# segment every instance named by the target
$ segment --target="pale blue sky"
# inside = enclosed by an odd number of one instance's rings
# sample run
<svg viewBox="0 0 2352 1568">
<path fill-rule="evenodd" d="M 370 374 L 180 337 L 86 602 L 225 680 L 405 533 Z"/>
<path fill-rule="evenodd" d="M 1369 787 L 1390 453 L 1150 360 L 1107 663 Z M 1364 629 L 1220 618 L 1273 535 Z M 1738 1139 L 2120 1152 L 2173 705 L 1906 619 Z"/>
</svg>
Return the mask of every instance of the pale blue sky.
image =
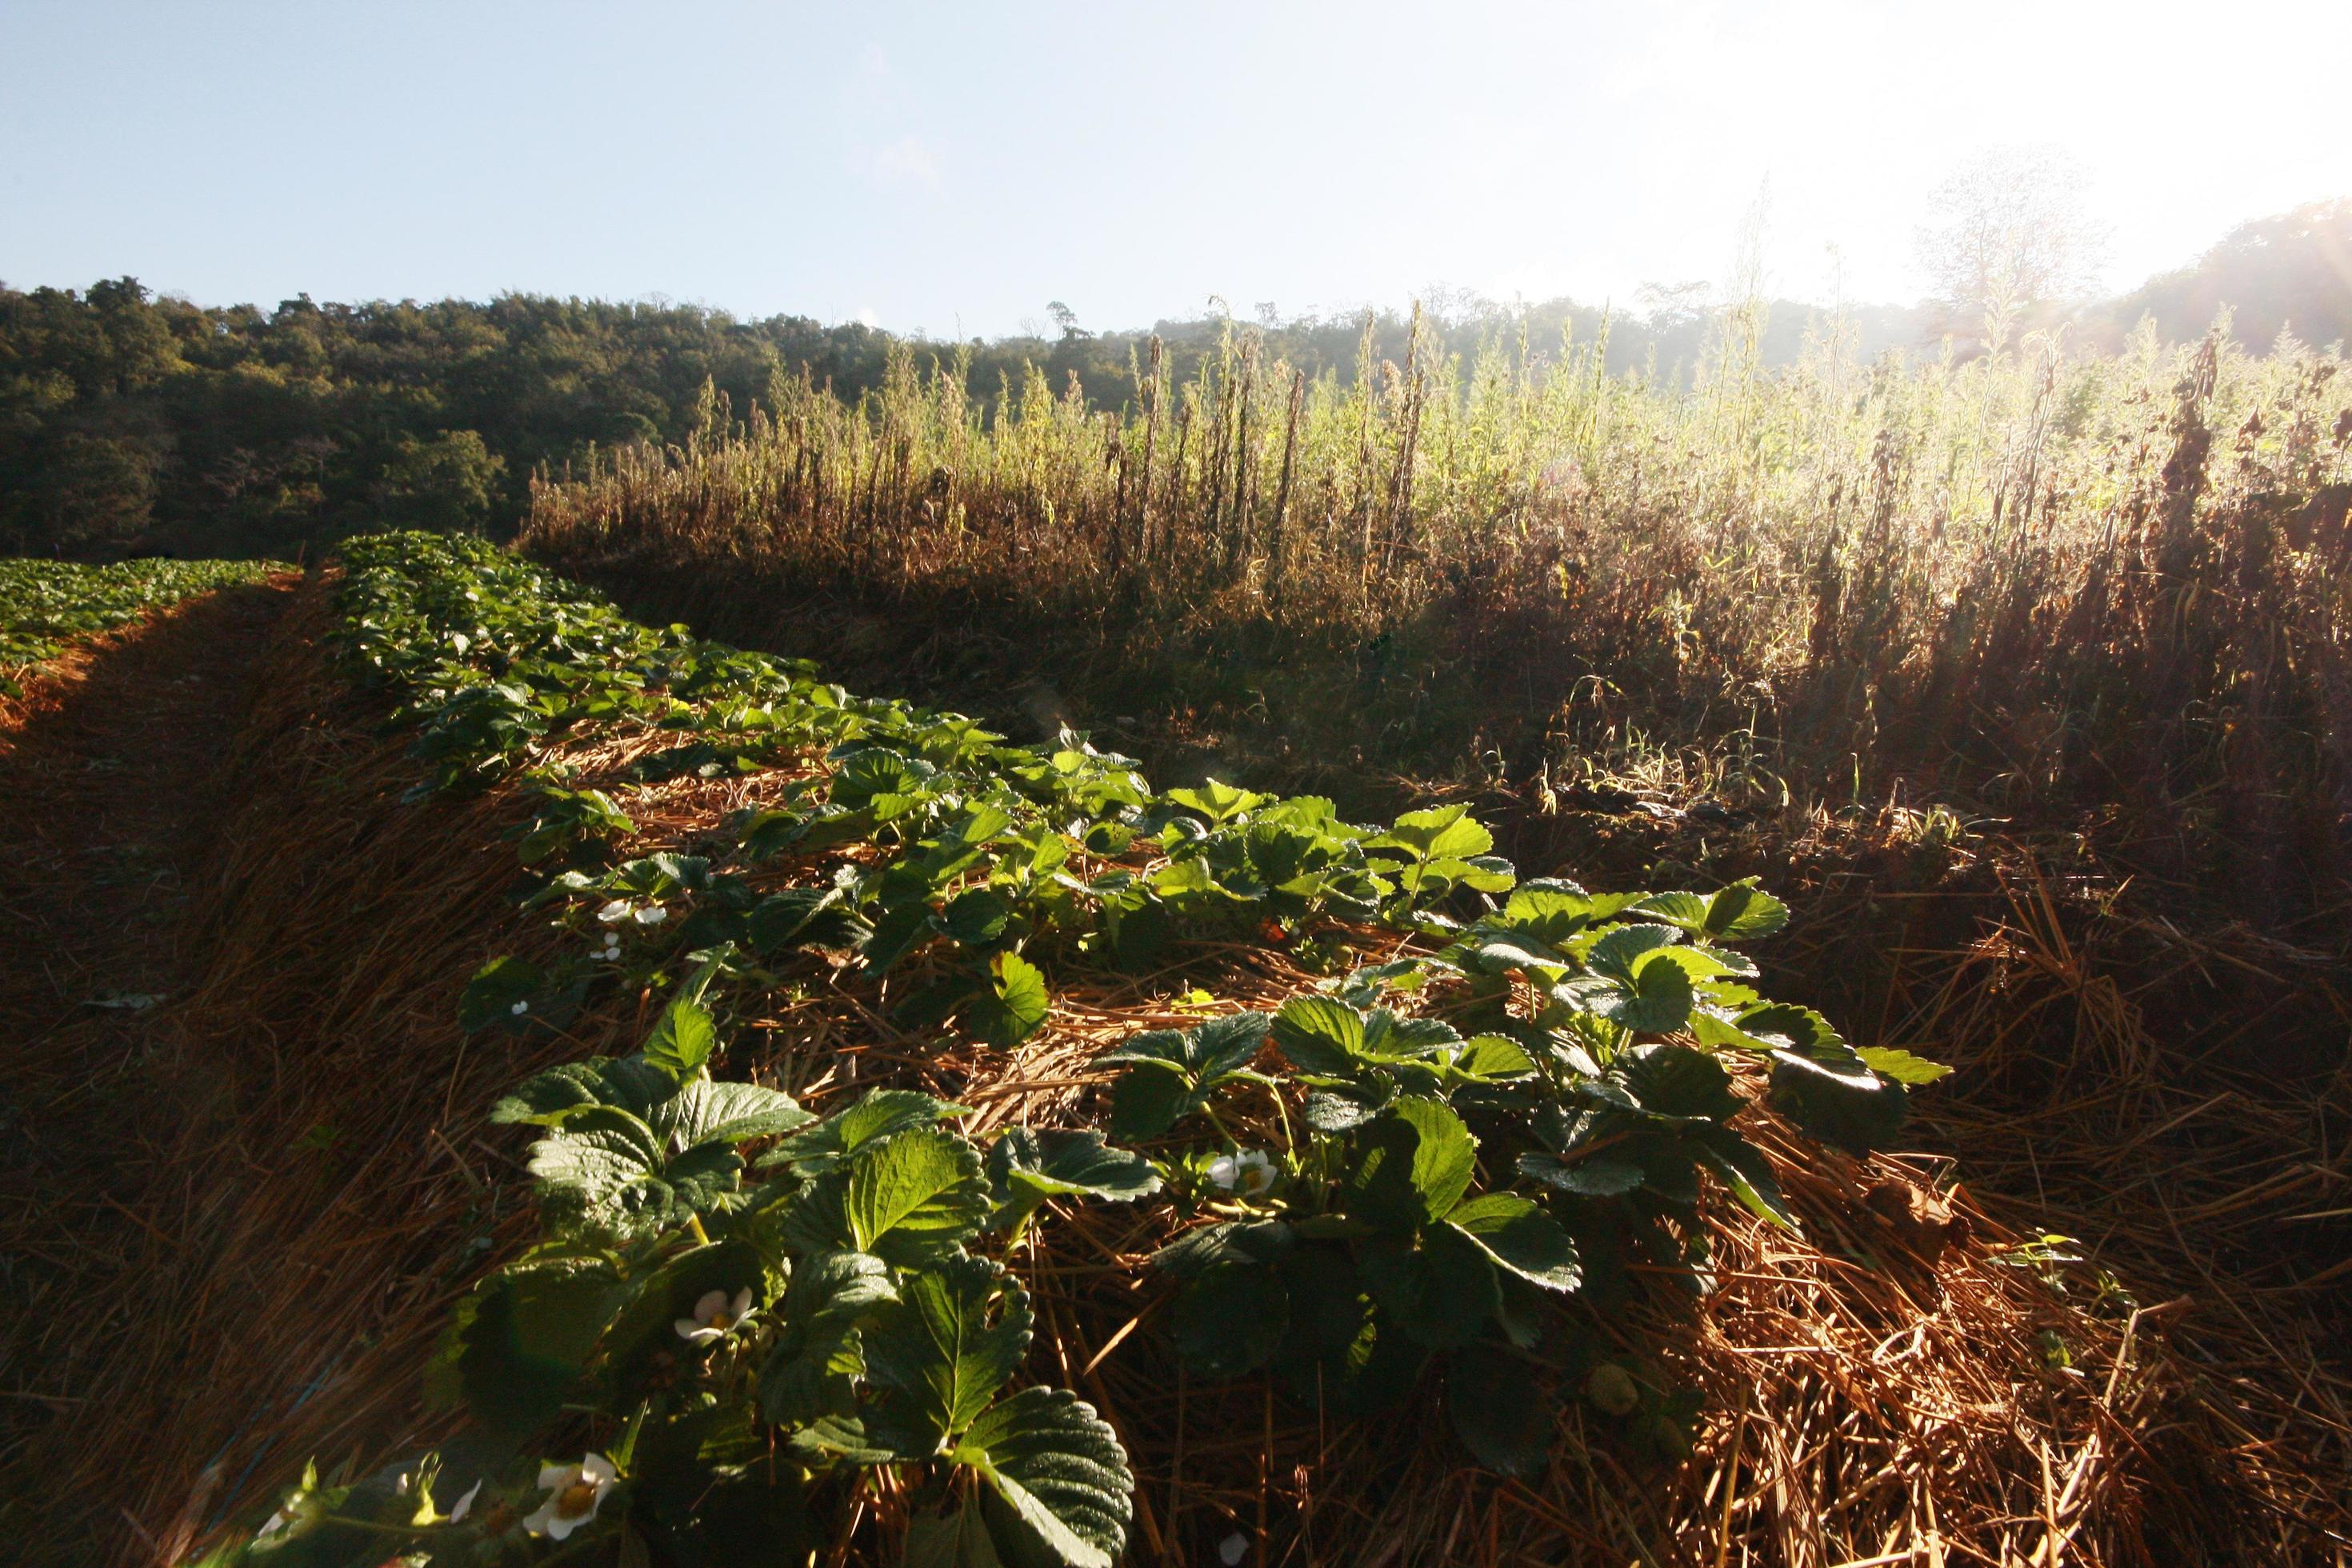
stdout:
<svg viewBox="0 0 2352 1568">
<path fill-rule="evenodd" d="M 123 272 L 205 302 L 539 292 L 695 300 L 748 314 L 790 311 L 942 334 L 1009 331 L 1058 298 L 1098 328 L 1197 312 L 1213 292 L 1242 312 L 1396 302 L 1433 287 L 1626 301 L 1643 281 L 1725 277 L 1743 214 L 1768 185 L 1766 264 L 1775 287 L 1803 297 L 1916 298 L 1911 243 L 1926 192 L 1958 160 L 1990 142 L 2054 142 L 2082 160 L 2098 215 L 2115 228 L 2107 276 L 2118 285 L 2188 258 L 2237 220 L 2352 190 L 2352 132 L 2336 79 L 2352 51 L 2352 5 L 2255 0 L 2223 5 L 1803 3 L 1606 5 L 793 5 L 729 0 L 660 5 L 0 1 L 0 281 L 78 287 Z"/>
</svg>

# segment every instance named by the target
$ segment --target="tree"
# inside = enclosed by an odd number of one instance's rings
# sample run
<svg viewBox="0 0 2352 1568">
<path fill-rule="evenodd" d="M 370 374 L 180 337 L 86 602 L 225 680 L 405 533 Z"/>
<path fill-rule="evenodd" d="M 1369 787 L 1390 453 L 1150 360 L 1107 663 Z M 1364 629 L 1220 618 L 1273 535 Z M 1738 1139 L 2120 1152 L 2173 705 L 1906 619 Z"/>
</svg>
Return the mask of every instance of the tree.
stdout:
<svg viewBox="0 0 2352 1568">
<path fill-rule="evenodd" d="M 505 468 L 503 458 L 490 452 L 479 434 L 470 429 L 441 432 L 428 438 L 403 437 L 383 471 L 377 497 L 383 511 L 391 520 L 435 530 L 480 531 L 488 521 Z"/>
<path fill-rule="evenodd" d="M 2252 353 L 2266 352 L 2284 331 L 2317 346 L 2352 341 L 2352 198 L 2336 198 L 2241 225 L 2189 267 L 2158 276 L 2104 311 L 2117 341 L 2143 316 L 2153 316 L 2162 335 L 2176 342 L 2193 339 L 2208 329 L 2226 307 L 2236 340 Z"/>
<path fill-rule="evenodd" d="M 1929 197 L 1937 221 L 1918 235 L 1919 260 L 1937 283 L 1939 296 L 1955 321 L 1979 322 L 1986 352 L 1999 353 L 2032 308 L 2083 291 L 2094 282 L 2105 232 L 2088 218 L 2084 203 L 2084 177 L 2080 166 L 2062 153 L 2047 148 L 2002 148 L 1987 152 L 1959 166 Z"/>
<path fill-rule="evenodd" d="M 149 526 L 155 490 L 155 459 L 150 448 L 136 439 L 68 429 L 41 443 L 24 464 L 25 479 L 0 496 L 0 535 L 11 538 L 10 549 L 105 554 L 140 535 Z"/>
</svg>

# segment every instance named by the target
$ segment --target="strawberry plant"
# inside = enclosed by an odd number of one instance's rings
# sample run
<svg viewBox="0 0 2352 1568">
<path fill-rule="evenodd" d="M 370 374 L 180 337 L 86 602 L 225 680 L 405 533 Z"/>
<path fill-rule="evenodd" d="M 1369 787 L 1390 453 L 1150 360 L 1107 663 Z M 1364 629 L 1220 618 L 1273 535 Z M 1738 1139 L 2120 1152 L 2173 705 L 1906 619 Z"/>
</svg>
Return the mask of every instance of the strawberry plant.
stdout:
<svg viewBox="0 0 2352 1568">
<path fill-rule="evenodd" d="M 1007 1386 L 1024 1362 L 1033 1322 L 1025 1291 L 1000 1265 L 967 1249 L 987 1231 L 1018 1231 L 1048 1196 L 1132 1201 L 1158 1186 L 1149 1164 L 1087 1134 L 1009 1131 L 986 1153 L 951 1126 L 962 1109 L 906 1091 L 875 1090 L 821 1121 L 780 1090 L 709 1076 L 718 1025 L 700 1002 L 716 959 L 667 1008 L 634 1054 L 562 1064 L 528 1079 L 492 1109 L 490 1121 L 535 1130 L 530 1158 L 544 1228 L 537 1245 L 480 1282 L 460 1307 L 426 1375 L 432 1394 L 474 1418 L 470 1438 L 419 1461 L 404 1477 L 471 1476 L 462 1507 L 441 1512 L 432 1489 L 377 1479 L 328 1489 L 307 1479 L 237 1559 L 309 1563 L 477 1563 L 618 1527 L 664 1562 L 783 1560 L 816 1541 L 812 1511 L 885 1472 L 911 1491 L 909 1554 L 956 1541 L 969 1560 L 1109 1565 L 1122 1548 L 1132 1482 L 1122 1449 L 1091 1407 L 1061 1389 Z M 558 1424 L 601 1446 L 572 1466 L 541 1466 L 521 1445 Z M 533 1477 L 548 1495 L 530 1515 Z"/>
<path fill-rule="evenodd" d="M 1156 794 L 1132 763 L 1073 735 L 1022 747 L 965 718 L 850 696 L 804 666 L 634 624 L 602 602 L 473 540 L 393 534 L 349 542 L 338 636 L 355 675 L 391 690 L 425 771 L 419 800 L 526 775 L 518 856 L 546 875 L 522 903 L 570 935 L 569 957 L 486 963 L 459 1003 L 466 1028 L 554 1031 L 616 980 L 663 1000 L 635 1052 L 561 1063 L 499 1100 L 490 1121 L 527 1131 L 542 1236 L 468 1294 L 427 1377 L 435 1395 L 472 1417 L 465 1436 L 383 1477 L 296 1489 L 263 1533 L 225 1555 L 310 1563 L 522 1562 L 615 1536 L 630 1562 L 803 1561 L 856 1500 L 893 1521 L 908 1563 L 1110 1564 L 1123 1550 L 1134 1479 L 1113 1430 L 1074 1393 L 1026 1380 L 1034 1314 L 1007 1255 L 1059 1203 L 1145 1204 L 1167 1239 L 1150 1262 L 1174 1292 L 1166 1320 L 1176 1354 L 1201 1377 L 1266 1374 L 1295 1398 L 1342 1414 L 1371 1414 L 1440 1381 L 1455 1434 L 1482 1464 L 1524 1476 L 1547 1462 L 1557 1388 L 1573 1388 L 1668 1456 L 1688 1423 L 1691 1395 L 1591 1359 L 1583 1303 L 1622 1297 L 1642 1268 L 1706 1288 L 1698 1206 L 1710 1178 L 1772 1225 L 1795 1225 L 1766 1158 L 1740 1130 L 1748 1080 L 1816 1138 L 1861 1154 L 1895 1133 L 1909 1089 L 1942 1070 L 1900 1052 L 1854 1050 L 1816 1013 L 1767 1000 L 1739 945 L 1779 930 L 1788 910 L 1759 888 L 1601 895 L 1559 879 L 1522 881 L 1465 806 L 1407 812 L 1384 826 L 1347 823 L 1320 797 L 1276 798 L 1218 782 Z M 1012 1052 L 1052 1020 L 1056 977 L 1075 967 L 1160 963 L 1182 942 L 1290 942 L 1330 973 L 1266 1011 L 1223 1015 L 1202 994 L 1192 1026 L 1139 1031 L 1095 1058 L 1108 1083 L 1104 1125 L 964 1132 L 965 1107 L 886 1083 L 814 1114 L 777 1089 L 713 1077 L 730 1010 L 815 964 L 910 1030 Z M 618 858 L 635 831 L 628 789 L 773 771 L 789 775 L 684 852 Z M 618 777 L 583 782 L 559 748 L 590 733 L 661 740 Z M 1348 970 L 1357 942 L 1385 945 L 1385 961 Z"/>
</svg>

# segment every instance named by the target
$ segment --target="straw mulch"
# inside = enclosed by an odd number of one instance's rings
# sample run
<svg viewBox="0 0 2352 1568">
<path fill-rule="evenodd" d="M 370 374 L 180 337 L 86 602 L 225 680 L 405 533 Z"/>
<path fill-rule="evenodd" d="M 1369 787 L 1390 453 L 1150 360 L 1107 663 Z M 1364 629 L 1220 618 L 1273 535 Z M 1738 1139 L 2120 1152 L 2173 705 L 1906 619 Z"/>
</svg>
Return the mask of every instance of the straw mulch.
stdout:
<svg viewBox="0 0 2352 1568">
<path fill-rule="evenodd" d="M 393 805 L 414 768 L 320 658 L 326 607 L 312 589 L 266 645 L 235 648 L 250 703 L 232 741 L 209 758 L 193 735 L 141 731 L 160 757 L 211 766 L 152 784 L 204 796 L 203 836 L 183 871 L 175 979 L 163 1003 L 140 1017 L 142 1049 L 124 1058 L 108 1036 L 67 1031 L 10 1065 L 10 1100 L 37 1110 L 53 1144 L 87 1146 L 106 1172 L 100 1193 L 26 1187 L 5 1218 L 9 1254 L 39 1260 L 46 1289 L 19 1320 L 10 1359 L 13 1409 L 33 1431 L 13 1434 L 0 1482 L 7 1531 L 35 1562 L 172 1562 L 230 1510 L 272 1490 L 316 1453 L 324 1468 L 373 1456 L 415 1420 L 414 1371 L 466 1274 L 528 1222 L 510 1151 L 478 1146 L 473 1110 L 530 1065 L 499 1047 L 457 1037 L 455 995 L 489 942 L 513 925 L 511 852 L 494 845 L 498 808 L 415 813 Z"/>
<path fill-rule="evenodd" d="M 1563 1375 L 1552 1469 L 1538 1483 L 1500 1482 L 1469 1465 L 1432 1398 L 1375 1423 L 1327 1424 L 1255 1381 L 1207 1386 L 1184 1379 L 1157 1327 L 1165 1292 L 1140 1262 L 1168 1234 L 1156 1207 L 1084 1206 L 1038 1226 L 1014 1263 L 1038 1299 L 1034 1373 L 1079 1389 L 1119 1428 L 1139 1470 L 1133 1561 L 1204 1563 L 1235 1532 L 1263 1563 L 2138 1563 L 2336 1561 L 2352 1528 L 2341 1490 L 2341 1392 L 2281 1344 L 2272 1364 L 2226 1321 L 2240 1301 L 2231 1279 L 2183 1276 L 2178 1251 L 2130 1254 L 2116 1295 L 2077 1266 L 2044 1272 L 2001 1260 L 2028 1230 L 2115 1234 L 2093 1207 L 2021 1209 L 2008 1163 L 2021 1143 L 1935 1089 L 1931 1143 L 1958 1129 L 1966 1159 L 1879 1156 L 1862 1163 L 1799 1142 L 1753 1111 L 1805 1235 L 1770 1231 L 1726 1201 L 1707 1205 L 1717 1288 L 1696 1300 L 1666 1279 L 1595 1320 L 1620 1359 L 1704 1390 L 1707 1405 L 1686 1462 L 1643 1455 Z M 193 913 L 205 939 L 194 980 L 155 1023 L 170 1049 L 154 1079 L 174 1117 L 143 1124 L 136 1217 L 105 1258 L 70 1259 L 78 1289 L 121 1305 L 103 1335 L 58 1320 L 42 1346 L 71 1366 L 72 1405 L 9 1460 L 10 1532 L 45 1561 L 171 1561 L 269 1497 L 305 1460 L 362 1471 L 434 1441 L 415 1375 L 457 1292 L 530 1227 L 520 1138 L 481 1127 L 486 1100 L 551 1051 L 456 1030 L 456 994 L 484 958 L 560 941 L 513 906 L 512 798 L 399 807 L 416 766 L 320 660 L 324 606 L 311 589 L 255 673 L 257 697 L 232 762 L 235 802 Z M 1223 1006 L 1269 1006 L 1312 981 L 1275 952 L 1202 947 L 1180 972 L 1140 977 L 1060 971 L 1052 1023 L 1011 1054 L 908 1035 L 888 1022 L 892 996 L 812 956 L 797 987 L 739 1020 L 727 1074 L 762 1077 L 822 1109 L 877 1082 L 918 1083 L 980 1108 L 979 1128 L 1083 1120 L 1095 1109 L 1087 1059 L 1134 1029 L 1189 1021 L 1174 999 L 1199 985 Z M 642 831 L 629 850 L 697 846 L 779 782 L 677 780 L 623 796 Z M 609 997 L 577 1022 L 558 1055 L 626 1048 L 642 1025 L 646 998 Z M 848 1517 L 829 1563 L 887 1562 L 891 1499 Z M 664 740 L 574 743 L 564 758 L 602 782 Z M 1971 1142 L 1982 1137 L 1995 1180 L 1982 1197 Z M 2004 956 L 1955 953 L 1955 976 Z M 1947 1013 L 1977 994 L 1958 977 Z"/>
<path fill-rule="evenodd" d="M 73 639 L 52 658 L 14 672 L 21 690 L 15 694 L 0 689 L 0 757 L 11 756 L 26 743 L 23 732 L 37 719 L 74 705 L 91 683 L 96 667 L 128 650 L 158 646 L 148 635 L 152 627 L 193 616 L 200 625 L 214 613 L 199 600 L 164 609 L 105 631 Z M 167 663 L 158 662 L 151 667 L 155 677 L 172 679 Z M 154 655 L 142 652 L 131 656 L 143 664 Z"/>
</svg>

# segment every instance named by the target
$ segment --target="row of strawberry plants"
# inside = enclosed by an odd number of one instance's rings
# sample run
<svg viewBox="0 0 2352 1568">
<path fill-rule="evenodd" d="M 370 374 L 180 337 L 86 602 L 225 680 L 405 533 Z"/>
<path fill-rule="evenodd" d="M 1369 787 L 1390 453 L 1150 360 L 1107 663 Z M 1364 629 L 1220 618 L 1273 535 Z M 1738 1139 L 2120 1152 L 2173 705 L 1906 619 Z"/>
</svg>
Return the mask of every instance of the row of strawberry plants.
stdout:
<svg viewBox="0 0 2352 1568">
<path fill-rule="evenodd" d="M 75 637 L 113 629 L 148 613 L 220 588 L 251 584 L 288 568 L 269 562 L 143 559 L 102 565 L 22 558 L 0 560 L 0 695 L 23 696 L 23 679 L 34 668 L 56 657 Z"/>
<path fill-rule="evenodd" d="M 1765 1157 L 1733 1124 L 1748 1106 L 1726 1061 L 1769 1062 L 1768 1096 L 1817 1138 L 1859 1154 L 1894 1135 L 1907 1090 L 1939 1070 L 1897 1051 L 1855 1051 L 1818 1014 L 1766 1001 L 1737 945 L 1779 929 L 1787 910 L 1759 889 L 1597 895 L 1563 879 L 1521 880 L 1461 806 L 1354 826 L 1319 797 L 1275 798 L 1218 784 L 1155 793 L 1131 763 L 1075 737 L 1025 748 L 961 717 L 848 695 L 801 665 L 641 625 L 528 563 L 468 541 L 404 533 L 348 542 L 338 637 L 352 669 L 396 693 L 427 772 L 419 797 L 479 788 L 519 773 L 533 805 L 517 850 L 543 878 L 525 901 L 572 936 L 560 960 L 494 959 L 464 990 L 467 1027 L 556 1031 L 601 988 L 652 989 L 667 1000 L 635 1053 L 566 1063 L 517 1087 L 490 1119 L 530 1128 L 543 1237 L 467 1297 L 427 1377 L 434 1394 L 472 1415 L 467 1436 L 415 1464 L 356 1481 L 305 1480 L 233 1559 L 310 1563 L 530 1561 L 617 1539 L 624 1561 L 797 1561 L 854 1498 L 883 1505 L 911 1563 L 1112 1563 L 1124 1549 L 1133 1478 L 1112 1426 L 1070 1391 L 1023 1384 L 1033 1320 L 1011 1245 L 1055 1203 L 1156 1203 L 1169 1242 L 1150 1261 L 1174 1292 L 1167 1330 L 1186 1369 L 1209 1379 L 1264 1374 L 1338 1415 L 1381 1410 L 1440 1377 L 1454 1431 L 1480 1463 L 1513 1474 L 1542 1468 L 1558 1417 L 1544 1384 L 1568 1374 L 1636 1441 L 1672 1453 L 1685 1429 L 1691 1396 L 1581 1352 L 1571 1300 L 1610 1300 L 1646 1262 L 1704 1288 L 1703 1173 L 1775 1225 L 1793 1226 Z M 818 1117 L 776 1089 L 713 1077 L 736 1007 L 823 964 L 869 988 L 887 976 L 901 1029 L 1013 1052 L 1050 1020 L 1053 975 L 1168 965 L 1241 941 L 1276 944 L 1328 977 L 1263 1011 L 1136 1034 L 1103 1055 L 1103 1125 L 965 1133 L 966 1108 L 908 1087 L 876 1087 Z M 687 775 L 776 775 L 697 853 L 617 857 L 635 830 L 625 787 Z M 593 734 L 654 741 L 619 778 L 583 779 L 559 748 Z M 1350 937 L 1382 950 L 1382 962 L 1348 969 Z"/>
</svg>

